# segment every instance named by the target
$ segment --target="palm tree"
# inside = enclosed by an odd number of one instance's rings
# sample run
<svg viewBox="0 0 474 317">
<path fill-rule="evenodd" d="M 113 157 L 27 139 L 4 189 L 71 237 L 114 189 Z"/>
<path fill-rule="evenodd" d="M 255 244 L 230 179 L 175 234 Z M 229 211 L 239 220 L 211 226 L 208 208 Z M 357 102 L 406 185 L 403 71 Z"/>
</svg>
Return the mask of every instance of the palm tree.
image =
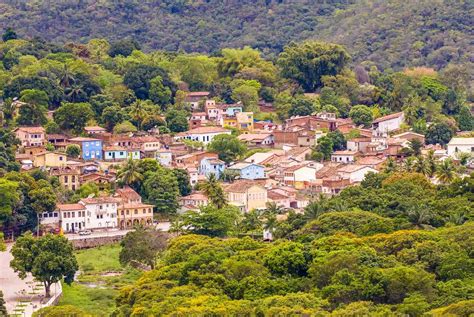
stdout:
<svg viewBox="0 0 474 317">
<path fill-rule="evenodd" d="M 268 213 L 276 215 L 284 213 L 283 212 L 283 208 L 282 208 L 274 202 L 268 202 L 266 205 L 266 210 L 265 208 L 264 214 L 268 214 Z"/>
<path fill-rule="evenodd" d="M 244 214 L 243 219 L 241 223 L 241 226 L 242 232 L 246 232 L 261 231 L 262 227 L 261 213 L 256 210 L 252 210 L 247 213 Z"/>
<path fill-rule="evenodd" d="M 202 186 L 203 191 L 213 205 L 220 209 L 224 207 L 227 203 L 226 197 L 224 192 L 214 173 L 210 173 L 206 181 Z"/>
<path fill-rule="evenodd" d="M 326 198 L 321 198 L 321 194 L 319 201 L 314 201 L 307 205 L 305 209 L 304 210 L 304 217 L 308 220 L 313 220 L 317 218 L 322 214 L 326 212 L 327 212 L 327 210 L 324 206 L 324 201 L 320 201 L 322 200 L 326 200 Z"/>
<path fill-rule="evenodd" d="M 144 107 L 144 103 L 142 101 L 138 100 L 131 106 L 129 115 L 137 122 L 138 128 L 140 131 L 143 121 L 147 114 L 147 113 Z"/>
<path fill-rule="evenodd" d="M 419 227 L 429 224 L 429 223 L 433 216 L 428 207 L 419 205 L 414 208 L 408 211 L 408 217 L 411 223 Z"/>
<path fill-rule="evenodd" d="M 117 176 L 117 177 L 123 184 L 130 185 L 139 181 L 143 180 L 143 176 L 139 171 L 139 164 L 138 166 L 139 161 L 131 159 L 128 159 L 125 165 L 119 172 Z"/>
<path fill-rule="evenodd" d="M 393 158 L 389 157 L 386 162 L 385 167 L 384 173 L 390 173 L 395 172 L 399 169 L 398 168 L 396 161 Z"/>
<path fill-rule="evenodd" d="M 436 171 L 436 161 L 434 156 L 434 152 L 433 150 L 429 150 L 427 154 L 425 160 L 426 165 L 427 169 L 427 175 L 432 178 Z"/>
<path fill-rule="evenodd" d="M 64 67 L 59 79 L 59 84 L 64 88 L 68 88 L 72 86 L 75 82 L 75 80 L 67 65 L 64 65 Z"/>
<path fill-rule="evenodd" d="M 455 177 L 455 167 L 451 159 L 446 159 L 437 165 L 436 173 L 435 174 L 439 181 L 444 184 L 448 184 L 448 183 L 452 182 Z"/>
<path fill-rule="evenodd" d="M 429 173 L 429 168 L 426 162 L 422 156 L 418 156 L 414 159 L 413 166 L 413 170 L 418 173 L 420 173 L 424 175 L 428 175 Z"/>
<path fill-rule="evenodd" d="M 467 152 L 458 152 L 456 153 L 456 157 L 460 162 L 460 164 L 464 166 L 468 164 L 468 163 L 472 157 L 472 154 Z"/>
<path fill-rule="evenodd" d="M 411 172 L 413 171 L 414 159 L 413 157 L 408 157 L 403 163 L 403 170 L 406 172 Z"/>
<path fill-rule="evenodd" d="M 81 86 L 73 85 L 75 86 L 68 87 L 65 91 L 67 99 L 72 102 L 78 102 L 83 101 L 86 94 L 85 93 Z"/>
</svg>

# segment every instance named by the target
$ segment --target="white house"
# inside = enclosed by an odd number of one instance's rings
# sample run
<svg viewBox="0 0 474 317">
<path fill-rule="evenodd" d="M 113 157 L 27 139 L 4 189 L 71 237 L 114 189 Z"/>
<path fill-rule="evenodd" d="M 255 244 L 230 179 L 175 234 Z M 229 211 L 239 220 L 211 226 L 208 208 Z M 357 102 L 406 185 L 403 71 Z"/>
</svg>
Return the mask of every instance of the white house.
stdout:
<svg viewBox="0 0 474 317">
<path fill-rule="evenodd" d="M 447 154 L 452 157 L 455 158 L 457 154 L 457 153 L 462 152 L 469 153 L 474 156 L 474 139 L 473 137 L 469 138 L 465 138 L 453 137 L 447 145 Z"/>
<path fill-rule="evenodd" d="M 84 205 L 79 203 L 74 204 L 58 204 L 56 210 L 58 213 L 59 218 L 59 222 L 63 232 L 76 232 L 81 230 L 86 229 L 86 209 Z"/>
<path fill-rule="evenodd" d="M 355 162 L 356 155 L 359 153 L 356 151 L 344 150 L 340 150 L 342 151 L 336 151 L 332 153 L 331 157 L 331 161 L 341 163 L 351 163 Z"/>
<path fill-rule="evenodd" d="M 337 170 L 338 175 L 343 179 L 347 179 L 352 183 L 358 183 L 362 181 L 367 173 L 371 172 L 375 173 L 379 172 L 375 169 L 368 166 L 363 165 L 349 164 L 351 165 L 346 165 L 342 167 Z"/>
<path fill-rule="evenodd" d="M 172 156 L 172 152 L 169 150 L 162 149 L 155 152 L 155 157 L 158 162 L 162 165 L 165 166 L 169 166 L 172 164 L 173 160 Z"/>
<path fill-rule="evenodd" d="M 222 134 L 226 134 L 230 135 L 232 131 L 219 127 L 214 127 L 211 126 L 207 127 L 199 127 L 188 131 L 184 133 L 180 136 L 186 139 L 202 142 L 202 143 L 207 144 L 211 142 L 215 136 Z"/>
<path fill-rule="evenodd" d="M 399 129 L 404 122 L 405 117 L 403 112 L 394 113 L 386 116 L 381 117 L 373 121 L 372 126 L 372 135 L 380 137 L 384 137 L 388 136 L 389 132 L 391 132 Z"/>
<path fill-rule="evenodd" d="M 117 219 L 117 213 L 118 203 L 120 203 L 119 199 L 111 197 L 98 197 L 96 198 L 88 198 L 82 199 L 79 203 L 85 206 L 86 210 L 85 225 L 86 229 L 109 228 L 114 228 L 118 226 Z"/>
</svg>

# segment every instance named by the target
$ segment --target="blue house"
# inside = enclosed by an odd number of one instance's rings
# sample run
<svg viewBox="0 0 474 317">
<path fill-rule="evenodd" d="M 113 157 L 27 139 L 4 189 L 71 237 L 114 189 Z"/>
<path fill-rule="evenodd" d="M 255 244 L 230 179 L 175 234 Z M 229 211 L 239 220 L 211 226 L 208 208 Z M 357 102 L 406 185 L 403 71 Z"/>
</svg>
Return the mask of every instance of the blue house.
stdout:
<svg viewBox="0 0 474 317">
<path fill-rule="evenodd" d="M 109 160 L 114 161 L 119 160 L 123 160 L 127 159 L 128 155 L 128 152 L 126 148 L 118 146 L 108 146 L 104 147 L 104 160 Z"/>
<path fill-rule="evenodd" d="M 219 178 L 225 169 L 225 163 L 222 161 L 218 159 L 214 158 L 205 158 L 201 160 L 201 161 L 199 169 L 199 174 L 204 175 L 207 177 L 211 174 L 215 174 L 216 177 Z"/>
<path fill-rule="evenodd" d="M 104 147 L 104 160 L 109 160 L 114 161 L 130 159 L 130 158 L 136 160 L 136 159 L 140 159 L 141 155 L 140 149 L 130 149 L 126 147 L 118 146 L 106 146 L 108 147 Z"/>
<path fill-rule="evenodd" d="M 243 110 L 242 106 L 238 105 L 231 105 L 227 107 L 225 111 L 225 114 L 232 117 L 236 116 L 236 113 L 242 112 Z"/>
<path fill-rule="evenodd" d="M 252 163 L 248 163 L 242 162 L 244 163 L 237 163 L 229 167 L 228 168 L 229 171 L 234 171 L 238 173 L 239 173 L 241 179 L 248 179 L 250 180 L 261 179 L 265 178 L 264 166 L 258 164 Z"/>
<path fill-rule="evenodd" d="M 81 148 L 82 155 L 82 159 L 87 160 L 102 160 L 103 156 L 103 145 L 102 140 L 93 138 L 83 137 L 78 137 L 69 139 L 70 142 L 79 145 Z"/>
</svg>

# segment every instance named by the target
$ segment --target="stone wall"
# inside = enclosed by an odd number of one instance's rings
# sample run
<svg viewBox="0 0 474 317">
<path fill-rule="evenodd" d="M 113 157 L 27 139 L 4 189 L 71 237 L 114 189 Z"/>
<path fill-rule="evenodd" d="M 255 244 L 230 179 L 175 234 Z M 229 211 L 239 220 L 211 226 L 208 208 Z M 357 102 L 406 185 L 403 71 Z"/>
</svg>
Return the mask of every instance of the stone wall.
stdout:
<svg viewBox="0 0 474 317">
<path fill-rule="evenodd" d="M 93 237 L 81 239 L 75 239 L 70 241 L 73 245 L 75 249 L 79 249 L 90 248 L 96 247 L 104 245 L 116 243 L 120 241 L 122 241 L 121 240 L 123 236 L 121 235 L 114 235 L 116 236 L 97 237 Z"/>
</svg>

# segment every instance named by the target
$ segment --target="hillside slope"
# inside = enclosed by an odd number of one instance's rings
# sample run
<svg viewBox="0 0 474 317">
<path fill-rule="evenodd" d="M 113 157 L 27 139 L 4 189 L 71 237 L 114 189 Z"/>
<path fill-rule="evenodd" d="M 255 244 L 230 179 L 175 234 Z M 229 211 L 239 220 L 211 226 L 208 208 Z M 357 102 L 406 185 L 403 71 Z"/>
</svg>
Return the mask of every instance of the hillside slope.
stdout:
<svg viewBox="0 0 474 317">
<path fill-rule="evenodd" d="M 367 59 L 384 68 L 391 67 L 398 69 L 407 66 L 427 65 L 440 69 L 450 62 L 462 63 L 473 60 L 473 29 L 474 1 L 430 0 L 411 1 L 393 0 L 188 0 L 169 0 L 149 2 L 94 0 L 51 2 L 32 0 L 21 1 L 7 0 L 0 3 L 0 28 L 12 27 L 22 36 L 30 37 L 39 36 L 54 42 L 85 42 L 92 38 L 107 38 L 112 41 L 128 37 L 133 38 L 146 49 L 183 50 L 189 52 L 215 53 L 225 47 L 241 47 L 248 45 L 261 50 L 267 57 L 279 53 L 288 42 L 314 38 L 345 44 L 357 63 Z"/>
<path fill-rule="evenodd" d="M 361 1 L 345 10 L 338 12 L 318 26 L 316 31 L 318 37 L 345 45 L 357 61 L 369 60 L 384 68 L 391 67 L 398 69 L 405 66 L 419 66 L 423 65 L 442 68 L 451 62 L 458 63 L 474 62 L 473 30 L 474 18 L 474 1 L 427 0 L 411 1 L 389 0 L 367 0 Z"/>
</svg>

